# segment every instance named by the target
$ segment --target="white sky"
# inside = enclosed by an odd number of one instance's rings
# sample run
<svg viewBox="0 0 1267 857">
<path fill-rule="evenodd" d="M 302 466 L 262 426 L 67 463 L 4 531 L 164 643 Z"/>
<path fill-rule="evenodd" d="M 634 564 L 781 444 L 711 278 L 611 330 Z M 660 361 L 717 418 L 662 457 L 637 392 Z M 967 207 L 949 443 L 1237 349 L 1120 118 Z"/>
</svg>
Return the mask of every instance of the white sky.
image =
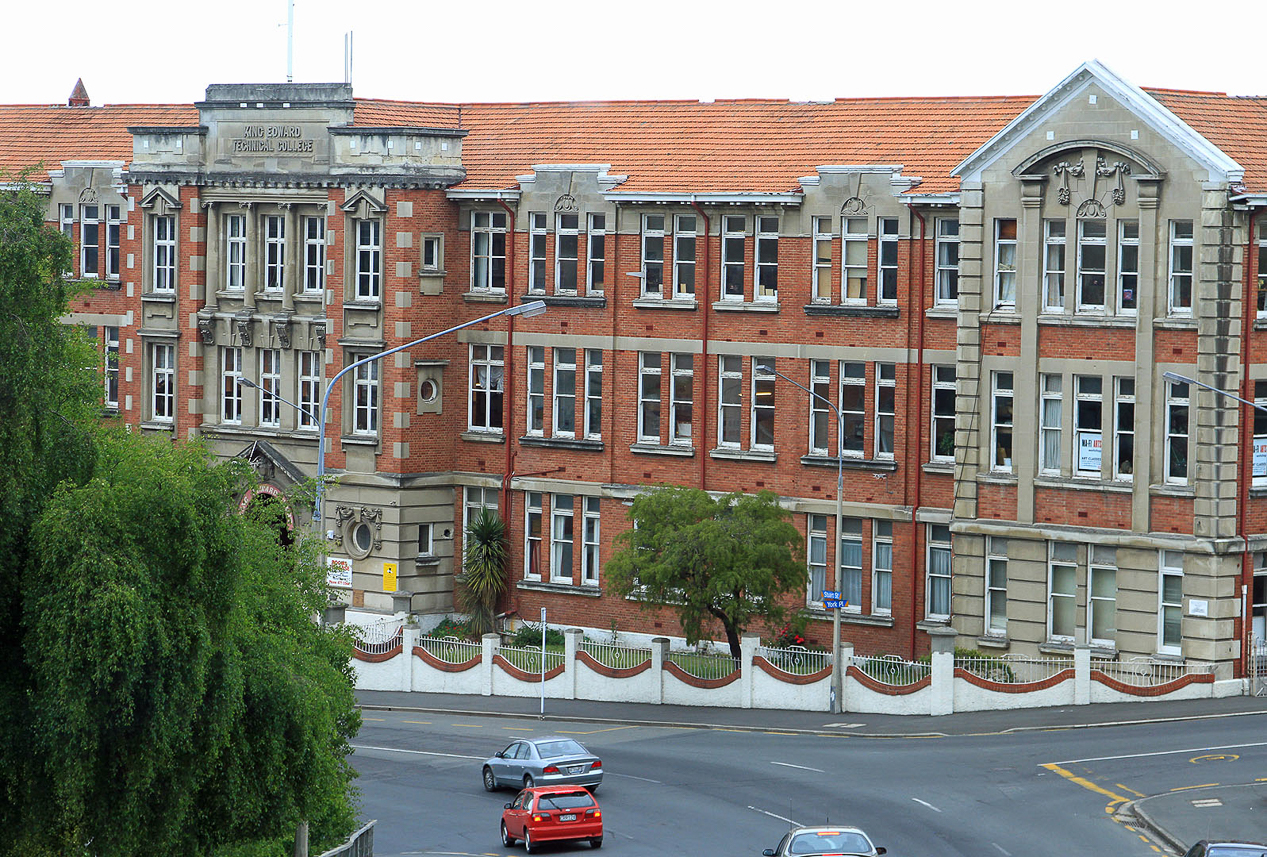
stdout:
<svg viewBox="0 0 1267 857">
<path fill-rule="evenodd" d="M 1095 4 L 905 0 L 768 0 L 761 4 L 694 0 L 295 0 L 294 81 L 327 82 L 343 80 L 345 32 L 354 31 L 353 91 L 360 97 L 429 101 L 492 101 L 767 97 L 799 100 L 904 95 L 1041 95 L 1086 60 L 1097 58 L 1132 84 L 1267 95 L 1267 68 L 1256 46 L 1265 13 L 1255 4 L 1208 0 L 1195 4 L 1109 0 Z M 202 99 L 209 83 L 285 82 L 287 0 L 63 0 L 49 7 L 32 0 L 8 0 L 0 60 L 0 103 L 64 103 L 81 76 L 93 104 L 190 103 Z"/>
</svg>

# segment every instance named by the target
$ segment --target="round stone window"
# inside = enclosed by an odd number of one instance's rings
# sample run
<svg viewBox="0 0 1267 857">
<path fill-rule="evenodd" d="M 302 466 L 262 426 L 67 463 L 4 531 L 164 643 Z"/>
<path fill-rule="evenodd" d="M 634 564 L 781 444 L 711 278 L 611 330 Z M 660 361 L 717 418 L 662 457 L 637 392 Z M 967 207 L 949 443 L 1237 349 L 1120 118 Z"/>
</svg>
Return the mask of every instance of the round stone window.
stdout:
<svg viewBox="0 0 1267 857">
<path fill-rule="evenodd" d="M 419 389 L 420 397 L 423 402 L 430 403 L 435 401 L 439 393 L 438 384 L 432 379 L 425 379 L 421 384 Z"/>
<path fill-rule="evenodd" d="M 374 546 L 374 528 L 366 522 L 354 522 L 349 525 L 347 532 L 348 551 L 356 558 L 364 558 L 370 554 Z"/>
</svg>

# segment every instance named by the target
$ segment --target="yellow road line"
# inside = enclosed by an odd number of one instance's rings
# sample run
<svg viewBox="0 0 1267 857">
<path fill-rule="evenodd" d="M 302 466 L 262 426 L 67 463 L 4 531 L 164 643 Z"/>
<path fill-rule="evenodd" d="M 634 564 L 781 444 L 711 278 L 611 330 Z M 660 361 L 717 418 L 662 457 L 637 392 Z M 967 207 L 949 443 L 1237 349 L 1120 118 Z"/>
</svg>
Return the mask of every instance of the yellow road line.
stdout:
<svg viewBox="0 0 1267 857">
<path fill-rule="evenodd" d="M 1126 786 L 1119 783 L 1114 786 L 1138 797 L 1145 797 L 1145 795 Z"/>
<path fill-rule="evenodd" d="M 431 725 L 431 721 L 422 721 L 404 720 L 403 723 L 417 724 L 422 725 Z"/>
<path fill-rule="evenodd" d="M 1186 790 L 1211 787 L 1221 785 L 1218 783 L 1209 783 L 1207 784 L 1202 784 L 1190 786 L 1174 788 L 1170 789 L 1171 792 L 1177 792 Z"/>
<path fill-rule="evenodd" d="M 1069 771 L 1054 763 L 1040 766 L 1051 771 L 1070 781 L 1091 791 L 1109 798 L 1112 802 L 1110 807 L 1116 804 L 1127 802 L 1128 798 L 1119 795 Z"/>
<path fill-rule="evenodd" d="M 560 730 L 559 734 L 569 734 L 588 735 L 634 728 L 639 728 L 634 725 L 625 725 L 601 729 L 585 731 L 566 731 Z"/>
</svg>

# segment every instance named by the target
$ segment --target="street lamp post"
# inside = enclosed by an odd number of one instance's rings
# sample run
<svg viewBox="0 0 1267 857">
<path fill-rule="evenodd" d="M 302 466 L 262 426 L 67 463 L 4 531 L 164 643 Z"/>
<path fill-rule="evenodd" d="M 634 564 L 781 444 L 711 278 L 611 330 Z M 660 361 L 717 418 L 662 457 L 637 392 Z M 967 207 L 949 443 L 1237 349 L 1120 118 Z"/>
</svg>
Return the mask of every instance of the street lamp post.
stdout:
<svg viewBox="0 0 1267 857">
<path fill-rule="evenodd" d="M 771 368 L 774 375 L 807 392 L 811 397 L 824 403 L 831 409 L 837 420 L 838 443 L 837 447 L 838 473 L 836 496 L 835 535 L 835 548 L 832 553 L 835 560 L 835 570 L 833 576 L 838 592 L 838 596 L 843 594 L 840 590 L 841 551 L 843 515 L 843 418 L 841 410 L 836 404 L 802 384 Z M 832 692 L 832 713 L 840 713 L 842 706 L 842 680 L 843 676 L 840 663 L 840 606 L 833 609 L 832 670 L 831 682 Z"/>
<path fill-rule="evenodd" d="M 264 395 L 293 407 L 304 415 L 315 424 L 319 421 L 314 412 L 271 391 L 244 377 L 238 377 L 236 381 L 238 385 L 253 389 L 258 389 Z"/>
</svg>

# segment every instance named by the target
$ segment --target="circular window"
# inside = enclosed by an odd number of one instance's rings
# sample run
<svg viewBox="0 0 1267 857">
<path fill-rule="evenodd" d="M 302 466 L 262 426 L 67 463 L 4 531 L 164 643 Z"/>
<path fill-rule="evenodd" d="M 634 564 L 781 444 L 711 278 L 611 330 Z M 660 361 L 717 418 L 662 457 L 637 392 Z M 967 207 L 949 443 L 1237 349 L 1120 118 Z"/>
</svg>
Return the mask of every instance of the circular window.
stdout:
<svg viewBox="0 0 1267 857">
<path fill-rule="evenodd" d="M 375 533 L 373 526 L 365 522 L 352 522 L 347 525 L 345 532 L 346 545 L 349 552 L 354 558 L 363 559 L 371 553 L 374 547 Z"/>
<path fill-rule="evenodd" d="M 435 401 L 439 393 L 439 389 L 437 383 L 432 379 L 426 379 L 421 383 L 419 392 L 422 401 L 429 403 Z"/>
</svg>

